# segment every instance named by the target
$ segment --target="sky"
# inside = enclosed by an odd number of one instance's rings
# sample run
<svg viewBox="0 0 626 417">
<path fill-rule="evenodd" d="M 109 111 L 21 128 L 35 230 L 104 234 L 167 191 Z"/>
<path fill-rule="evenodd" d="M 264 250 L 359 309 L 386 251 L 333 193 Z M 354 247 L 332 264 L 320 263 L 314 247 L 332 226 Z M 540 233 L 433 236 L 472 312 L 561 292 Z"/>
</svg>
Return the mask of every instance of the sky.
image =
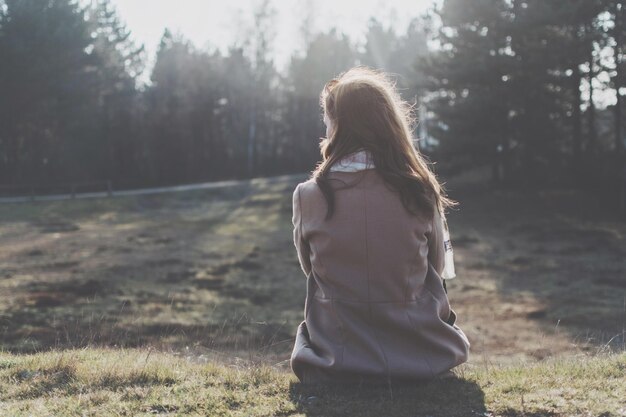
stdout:
<svg viewBox="0 0 626 417">
<path fill-rule="evenodd" d="M 261 0 L 112 0 L 123 20 L 131 31 L 136 42 L 145 45 L 149 58 L 147 72 L 149 72 L 161 37 L 165 28 L 181 33 L 198 47 L 218 48 L 225 52 L 228 46 L 243 41 L 240 29 L 244 25 L 249 25 L 252 19 L 252 10 Z M 270 0 L 276 11 L 276 22 L 274 47 L 276 64 L 279 70 L 284 70 L 293 51 L 301 49 L 303 42 L 300 30 L 307 9 L 312 11 L 312 26 L 315 31 L 323 31 L 334 27 L 350 36 L 354 41 L 362 41 L 368 19 L 373 16 L 394 28 L 399 33 L 403 33 L 411 19 L 419 15 L 431 6 L 433 0 Z"/>
</svg>

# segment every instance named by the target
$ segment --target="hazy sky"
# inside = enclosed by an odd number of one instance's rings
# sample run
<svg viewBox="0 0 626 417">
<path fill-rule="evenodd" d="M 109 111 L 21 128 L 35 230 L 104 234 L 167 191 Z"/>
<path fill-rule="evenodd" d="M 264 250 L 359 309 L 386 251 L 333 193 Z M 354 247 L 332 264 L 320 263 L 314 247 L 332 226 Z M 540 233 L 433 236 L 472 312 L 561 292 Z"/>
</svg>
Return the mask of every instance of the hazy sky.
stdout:
<svg viewBox="0 0 626 417">
<path fill-rule="evenodd" d="M 136 41 L 145 45 L 152 61 L 163 31 L 166 27 L 182 33 L 197 46 L 202 47 L 209 45 L 224 50 L 230 44 L 241 41 L 240 27 L 251 21 L 251 11 L 260 0 L 128 0 L 112 0 L 118 9 L 120 15 L 132 32 Z M 313 9 L 313 27 L 318 30 L 336 27 L 356 40 L 361 40 L 369 17 L 374 16 L 386 23 L 390 24 L 399 32 L 403 32 L 411 18 L 418 16 L 432 4 L 432 0 L 274 0 L 270 2 L 277 11 L 276 37 L 274 47 L 277 65 L 281 70 L 285 67 L 292 51 L 301 47 L 302 43 L 300 28 L 307 8 Z"/>
</svg>

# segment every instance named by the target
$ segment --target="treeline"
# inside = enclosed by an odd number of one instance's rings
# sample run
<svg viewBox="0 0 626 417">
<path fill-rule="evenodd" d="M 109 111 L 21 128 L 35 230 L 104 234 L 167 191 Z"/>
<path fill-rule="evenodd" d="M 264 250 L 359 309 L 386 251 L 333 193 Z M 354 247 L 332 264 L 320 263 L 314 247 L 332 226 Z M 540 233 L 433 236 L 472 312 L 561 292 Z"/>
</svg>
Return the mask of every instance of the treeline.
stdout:
<svg viewBox="0 0 626 417">
<path fill-rule="evenodd" d="M 499 181 L 531 184 L 568 182 L 583 185 L 598 185 L 615 195 L 624 192 L 626 168 L 624 114 L 624 97 L 626 82 L 624 55 L 626 16 L 623 0 L 446 0 L 433 18 L 440 22 L 434 37 L 439 45 L 419 65 L 427 74 L 424 99 L 432 113 L 428 130 L 441 141 L 441 151 L 493 163 L 494 178 Z M 599 111 L 597 103 L 614 103 Z"/>
<path fill-rule="evenodd" d="M 308 171 L 319 159 L 318 142 L 324 131 L 317 94 L 327 80 L 354 65 L 363 64 L 396 73 L 403 96 L 421 107 L 420 146 L 443 164 L 465 166 L 491 162 L 496 180 L 537 182 L 570 180 L 598 182 L 618 178 L 623 164 L 624 23 L 624 0 L 446 0 L 432 13 L 415 19 L 400 34 L 375 19 L 369 21 L 364 42 L 357 43 L 335 30 L 317 34 L 309 29 L 314 7 L 302 16 L 302 52 L 294 53 L 285 72 L 278 72 L 273 58 L 275 11 L 270 0 L 258 2 L 249 26 L 238 28 L 248 41 L 230 46 L 227 52 L 198 48 L 181 35 L 165 30 L 146 86 L 142 82 L 147 55 L 141 46 L 136 45 L 109 0 L 96 0 L 87 5 L 71 0 L 0 0 L 0 185 L 38 184 L 42 186 L 68 182 L 111 180 L 116 188 L 148 186 Z M 599 110 L 595 104 L 617 102 Z"/>
<path fill-rule="evenodd" d="M 319 91 L 327 80 L 358 63 L 384 67 L 390 62 L 394 68 L 407 72 L 418 55 L 426 52 L 426 39 L 417 21 L 409 27 L 405 36 L 399 37 L 374 19 L 370 22 L 367 40 L 360 52 L 351 40 L 333 30 L 325 33 L 312 33 L 303 22 L 304 51 L 293 55 L 285 74 L 279 73 L 273 59 L 273 30 L 275 11 L 269 1 L 258 2 L 250 27 L 239 29 L 248 32 L 248 41 L 241 45 L 233 45 L 226 53 L 198 48 L 182 36 L 166 30 L 161 40 L 148 86 L 141 85 L 140 78 L 146 58 L 143 48 L 135 45 L 109 0 L 99 0 L 85 7 L 71 0 L 0 0 L 0 179 L 3 184 L 36 184 L 40 185 L 88 181 L 111 180 L 115 188 L 169 184 L 306 171 L 311 170 L 319 158 L 318 140 L 324 131 L 318 100 Z"/>
</svg>

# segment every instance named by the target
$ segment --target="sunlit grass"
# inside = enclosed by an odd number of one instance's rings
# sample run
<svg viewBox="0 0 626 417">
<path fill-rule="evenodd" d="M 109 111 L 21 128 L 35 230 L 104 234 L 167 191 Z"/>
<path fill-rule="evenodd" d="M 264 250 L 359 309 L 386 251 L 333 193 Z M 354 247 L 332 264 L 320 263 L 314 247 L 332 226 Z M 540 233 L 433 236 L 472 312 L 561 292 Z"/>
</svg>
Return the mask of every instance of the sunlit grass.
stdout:
<svg viewBox="0 0 626 417">
<path fill-rule="evenodd" d="M 300 385 L 293 374 L 271 366 L 247 361 L 226 365 L 195 355 L 173 355 L 146 349 L 131 350 L 85 349 L 25 355 L 0 354 L 0 411 L 4 415 L 145 415 L 156 414 L 230 416 L 447 416 L 586 416 L 590 415 L 619 416 L 626 412 L 625 395 L 626 354 L 562 359 L 556 358 L 535 364 L 501 366 L 486 363 L 456 368 L 457 378 L 436 381 L 422 385 L 404 386 L 398 385 L 329 387 Z"/>
</svg>

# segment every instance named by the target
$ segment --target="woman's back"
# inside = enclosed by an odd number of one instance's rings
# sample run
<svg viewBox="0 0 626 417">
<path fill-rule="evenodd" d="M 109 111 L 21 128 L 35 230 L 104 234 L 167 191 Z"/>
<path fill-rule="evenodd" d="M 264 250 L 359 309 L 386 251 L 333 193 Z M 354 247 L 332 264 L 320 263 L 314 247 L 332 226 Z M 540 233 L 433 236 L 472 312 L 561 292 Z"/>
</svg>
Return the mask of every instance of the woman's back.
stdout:
<svg viewBox="0 0 626 417">
<path fill-rule="evenodd" d="M 291 361 L 293 371 L 304 381 L 361 377 L 415 379 L 431 378 L 467 360 L 469 343 L 461 330 L 456 326 L 440 275 L 443 264 L 443 242 L 437 216 L 415 215 L 408 212 L 397 193 L 389 188 L 374 168 L 355 172 L 331 172 L 327 177 L 334 190 L 334 208 L 332 218 L 326 219 L 327 202 L 317 184 L 311 180 L 299 185 L 294 192 L 294 240 L 302 266 L 308 280 L 304 322 L 299 327 Z"/>
</svg>

